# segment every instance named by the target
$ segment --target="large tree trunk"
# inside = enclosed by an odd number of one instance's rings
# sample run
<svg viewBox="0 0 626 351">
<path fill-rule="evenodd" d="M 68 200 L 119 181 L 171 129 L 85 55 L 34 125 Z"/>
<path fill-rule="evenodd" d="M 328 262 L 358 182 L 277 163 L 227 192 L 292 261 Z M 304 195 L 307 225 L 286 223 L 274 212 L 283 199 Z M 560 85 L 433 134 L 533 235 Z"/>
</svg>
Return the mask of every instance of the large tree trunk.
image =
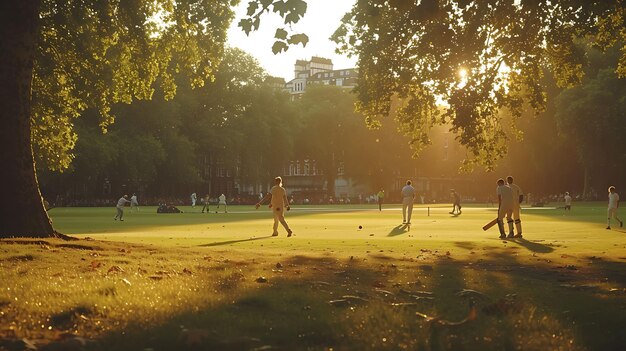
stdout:
<svg viewBox="0 0 626 351">
<path fill-rule="evenodd" d="M 37 35 L 40 0 L 1 0 L 0 5 L 0 119 L 1 123 L 0 132 L 0 195 L 0 238 L 15 237 L 46 237 L 57 236 L 44 207 L 36 176 L 31 141 L 31 88 L 33 72 L 33 64 Z"/>
</svg>

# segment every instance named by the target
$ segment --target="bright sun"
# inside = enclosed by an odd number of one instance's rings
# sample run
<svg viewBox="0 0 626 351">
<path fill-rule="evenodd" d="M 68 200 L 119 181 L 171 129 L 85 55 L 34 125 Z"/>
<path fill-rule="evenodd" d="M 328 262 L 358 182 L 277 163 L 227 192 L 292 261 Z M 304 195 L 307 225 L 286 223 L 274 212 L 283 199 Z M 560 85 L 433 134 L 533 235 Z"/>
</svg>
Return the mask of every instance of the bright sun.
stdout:
<svg viewBox="0 0 626 351">
<path fill-rule="evenodd" d="M 467 73 L 468 73 L 466 69 L 462 68 L 460 68 L 458 73 L 461 79 L 465 79 L 467 75 Z"/>
</svg>

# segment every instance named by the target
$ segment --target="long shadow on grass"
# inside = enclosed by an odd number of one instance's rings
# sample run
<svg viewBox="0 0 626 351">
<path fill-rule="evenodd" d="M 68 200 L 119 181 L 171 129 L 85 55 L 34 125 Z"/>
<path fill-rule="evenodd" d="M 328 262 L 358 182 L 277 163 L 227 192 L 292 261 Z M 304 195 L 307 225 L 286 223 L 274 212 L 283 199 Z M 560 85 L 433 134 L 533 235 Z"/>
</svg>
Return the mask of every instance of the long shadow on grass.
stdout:
<svg viewBox="0 0 626 351">
<path fill-rule="evenodd" d="M 260 240 L 265 239 L 272 238 L 272 235 L 267 235 L 269 236 L 251 238 L 247 239 L 235 240 L 216 242 L 205 244 L 199 245 L 197 246 L 204 247 L 209 247 L 227 245 L 238 243 L 245 242 Z"/>
<path fill-rule="evenodd" d="M 513 239 L 508 239 L 507 241 L 521 246 L 527 249 L 532 252 L 537 253 L 550 253 L 554 251 L 554 248 L 551 247 L 546 245 L 531 241 L 529 241 L 523 238 L 515 238 Z"/>
<path fill-rule="evenodd" d="M 395 227 L 391 230 L 387 236 L 390 237 L 396 236 L 404 234 L 408 232 L 408 226 L 407 224 L 403 224 Z"/>
<path fill-rule="evenodd" d="M 594 258 L 586 271 L 573 271 L 540 263 L 528 265 L 518 262 L 513 249 L 509 248 L 492 248 L 477 259 L 458 261 L 444 255 L 433 255 L 428 262 L 396 258 L 339 259 L 332 257 L 312 257 L 301 255 L 281 259 L 281 271 L 271 271 L 277 262 L 264 262 L 260 270 L 268 273 L 267 282 L 241 287 L 257 278 L 253 273 L 242 274 L 240 265 L 213 272 L 208 276 L 196 276 L 205 283 L 205 292 L 222 296 L 220 301 L 191 313 L 193 307 L 156 325 L 147 326 L 134 321 L 122 331 L 113 332 L 99 339 L 100 349 L 131 350 L 249 350 L 253 349 L 318 350 L 332 348 L 340 350 L 453 350 L 566 349 L 621 350 L 626 343 L 626 337 L 620 332 L 626 318 L 623 312 L 625 294 L 606 291 L 570 288 L 587 279 L 607 279 L 618 286 L 626 284 L 626 264 Z M 456 327 L 433 329 L 435 324 L 416 317 L 415 311 L 456 322 L 468 314 L 467 295 L 456 294 L 463 289 L 474 289 L 489 297 L 478 301 L 479 313 L 475 321 Z M 517 294 L 511 298 L 523 305 L 520 310 L 510 309 L 499 302 L 509 294 Z M 575 283 L 563 288 L 557 283 L 565 278 Z"/>
</svg>

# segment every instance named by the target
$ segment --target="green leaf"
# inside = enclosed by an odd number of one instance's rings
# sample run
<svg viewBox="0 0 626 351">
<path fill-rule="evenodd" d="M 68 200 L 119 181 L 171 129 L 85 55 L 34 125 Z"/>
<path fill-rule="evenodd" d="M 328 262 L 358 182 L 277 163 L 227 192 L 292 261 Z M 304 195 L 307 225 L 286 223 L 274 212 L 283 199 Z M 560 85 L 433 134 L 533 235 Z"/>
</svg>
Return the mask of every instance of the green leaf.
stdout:
<svg viewBox="0 0 626 351">
<path fill-rule="evenodd" d="M 287 51 L 288 47 L 288 46 L 285 42 L 281 41 L 275 41 L 275 42 L 272 47 L 272 51 L 275 55 L 284 51 Z"/>
<path fill-rule="evenodd" d="M 283 1 L 277 1 L 273 3 L 273 12 L 278 13 L 281 17 L 285 17 L 285 15 L 289 10 L 285 2 Z"/>
<path fill-rule="evenodd" d="M 302 44 L 303 47 L 307 47 L 306 46 L 309 40 L 308 36 L 305 34 L 301 33 L 299 34 L 295 34 L 291 36 L 288 40 L 288 43 L 292 45 Z"/>
<path fill-rule="evenodd" d="M 302 0 L 289 0 L 287 1 L 287 5 L 291 10 L 291 11 L 299 15 L 299 17 L 303 17 L 305 14 L 307 9 L 307 5 L 306 1 Z"/>
<path fill-rule="evenodd" d="M 241 19 L 238 25 L 246 34 L 247 36 L 252 30 L 252 20 L 250 19 Z"/>
<path fill-rule="evenodd" d="M 275 35 L 275 38 L 278 39 L 286 40 L 287 38 L 287 31 L 281 28 L 277 28 Z"/>
<path fill-rule="evenodd" d="M 296 23 L 299 21 L 300 17 L 297 13 L 293 12 L 289 12 L 285 17 L 284 15 L 284 23 L 287 24 L 291 24 Z"/>
<path fill-rule="evenodd" d="M 255 14 L 258 8 L 259 4 L 258 2 L 249 2 L 247 12 L 247 16 L 251 16 Z"/>
</svg>

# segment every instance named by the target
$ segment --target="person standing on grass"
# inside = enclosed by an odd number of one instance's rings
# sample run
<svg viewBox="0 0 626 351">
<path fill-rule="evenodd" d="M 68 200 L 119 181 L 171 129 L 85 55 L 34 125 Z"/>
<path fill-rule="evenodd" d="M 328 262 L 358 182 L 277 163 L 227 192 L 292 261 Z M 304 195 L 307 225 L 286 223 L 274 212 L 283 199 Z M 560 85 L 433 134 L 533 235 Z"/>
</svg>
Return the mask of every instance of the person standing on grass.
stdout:
<svg viewBox="0 0 626 351">
<path fill-rule="evenodd" d="M 407 180 L 406 185 L 402 188 L 401 192 L 402 200 L 402 204 L 403 224 L 411 224 L 411 220 L 415 195 L 415 190 L 412 184 L 411 180 Z"/>
<path fill-rule="evenodd" d="M 191 199 L 192 207 L 195 207 L 197 199 L 197 196 L 195 192 L 193 192 L 190 197 Z"/>
<path fill-rule="evenodd" d="M 273 210 L 274 223 L 272 236 L 278 236 L 278 224 L 280 222 L 287 232 L 287 237 L 291 237 L 293 232 L 289 227 L 284 217 L 285 208 L 289 212 L 290 206 L 286 195 L 286 191 L 282 185 L 282 178 L 279 176 L 274 179 L 275 184 L 267 194 L 254 206 L 257 210 L 267 198 L 271 198 L 269 207 Z"/>
<path fill-rule="evenodd" d="M 506 214 L 509 231 L 511 234 L 513 231 L 513 225 L 514 221 L 512 217 L 514 202 L 512 189 L 506 185 L 504 179 L 500 178 L 497 182 L 497 187 L 496 191 L 498 198 L 498 214 L 497 221 L 500 234 L 500 239 L 505 239 L 506 237 L 503 220 Z"/>
<path fill-rule="evenodd" d="M 124 221 L 123 218 L 123 210 L 126 203 L 130 203 L 132 201 L 128 200 L 128 195 L 123 195 L 118 201 L 116 207 L 117 213 L 115 217 L 114 216 L 114 220 L 117 220 L 119 218 L 120 221 Z"/>
<path fill-rule="evenodd" d="M 455 215 L 453 214 L 459 215 L 462 213 L 461 208 L 461 203 L 460 205 L 461 199 L 460 194 L 453 189 L 451 189 L 451 195 L 453 199 L 453 208 L 451 212 L 448 213 Z"/>
<path fill-rule="evenodd" d="M 203 200 L 204 204 L 203 203 L 202 213 L 204 213 L 206 208 L 207 213 L 209 213 L 210 209 L 209 207 L 210 203 L 210 195 L 208 194 L 207 193 Z"/>
<path fill-rule="evenodd" d="M 219 210 L 220 205 L 223 205 L 224 207 L 224 213 L 227 213 L 227 207 L 226 200 L 226 196 L 222 193 L 218 198 L 218 203 L 217 207 Z"/>
<path fill-rule="evenodd" d="M 571 211 L 571 206 L 572 198 L 569 193 L 570 192 L 566 192 L 564 198 L 565 204 L 564 209 L 567 210 Z"/>
<path fill-rule="evenodd" d="M 134 208 L 135 212 L 138 212 L 138 202 L 137 197 L 135 193 L 134 192 L 130 199 L 131 212 Z"/>
<path fill-rule="evenodd" d="M 619 207 L 619 196 L 616 191 L 614 186 L 610 186 L 608 189 L 608 214 L 607 225 L 606 229 L 611 229 L 610 223 L 612 217 L 616 219 L 619 223 L 620 227 L 623 227 L 623 223 L 617 216 L 617 210 Z"/>
<path fill-rule="evenodd" d="M 384 199 L 385 193 L 383 189 L 381 189 L 377 194 L 377 198 L 379 209 L 379 211 L 382 211 L 382 206 Z"/>
<path fill-rule="evenodd" d="M 524 196 L 522 190 L 518 185 L 513 183 L 513 177 L 508 175 L 507 180 L 508 185 L 511 189 L 513 194 L 513 217 L 517 233 L 515 236 L 512 229 L 511 229 L 508 236 L 510 238 L 522 238 L 522 230 L 520 212 L 521 214 L 521 204 L 523 201 Z"/>
</svg>

